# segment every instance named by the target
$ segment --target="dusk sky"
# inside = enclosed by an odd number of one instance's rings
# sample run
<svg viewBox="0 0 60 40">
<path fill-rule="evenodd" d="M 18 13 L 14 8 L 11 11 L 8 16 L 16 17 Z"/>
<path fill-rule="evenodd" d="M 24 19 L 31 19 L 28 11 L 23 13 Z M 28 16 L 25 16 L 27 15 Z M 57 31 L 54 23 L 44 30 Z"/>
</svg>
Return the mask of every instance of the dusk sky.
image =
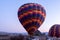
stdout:
<svg viewBox="0 0 60 40">
<path fill-rule="evenodd" d="M 46 16 L 45 20 L 38 30 L 42 32 L 48 32 L 52 25 L 56 24 L 60 24 L 60 0 L 0 0 L 0 32 L 9 32 L 16 33 L 14 32 L 18 33 L 22 33 L 24 32 L 28 33 L 26 31 L 21 24 L 18 19 L 18 17 L 17 13 L 20 6 L 27 3 L 36 3 L 40 4 L 45 8 L 46 12 Z"/>
</svg>

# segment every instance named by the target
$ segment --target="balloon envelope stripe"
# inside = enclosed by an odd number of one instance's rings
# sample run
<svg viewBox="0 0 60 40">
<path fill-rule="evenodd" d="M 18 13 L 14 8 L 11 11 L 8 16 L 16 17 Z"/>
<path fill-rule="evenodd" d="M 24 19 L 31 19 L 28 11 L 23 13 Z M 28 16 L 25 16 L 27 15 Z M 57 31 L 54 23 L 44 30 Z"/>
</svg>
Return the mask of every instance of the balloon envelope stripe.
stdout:
<svg viewBox="0 0 60 40">
<path fill-rule="evenodd" d="M 32 26 L 36 26 L 38 29 L 40 25 L 38 22 L 32 22 L 27 24 L 23 27 L 26 29 L 31 27 Z"/>
<path fill-rule="evenodd" d="M 42 24 L 41 20 L 39 19 L 31 19 L 27 20 L 21 24 L 23 24 L 23 26 L 27 24 L 33 22 L 31 21 L 35 22 L 39 22 L 37 23 Z"/>
<path fill-rule="evenodd" d="M 25 7 L 25 8 L 20 10 L 19 12 L 18 10 L 18 15 L 21 15 L 19 14 L 24 13 L 30 10 L 38 10 L 44 12 L 42 13 L 46 13 L 44 9 L 42 7 L 38 6 L 33 5 L 35 6 L 31 7 L 33 6 Z"/>
<path fill-rule="evenodd" d="M 37 29 L 37 27 L 35 26 L 31 26 L 31 27 L 26 29 L 28 32 L 32 29 Z M 32 32 L 33 32 L 33 31 L 32 30 Z"/>
<path fill-rule="evenodd" d="M 26 29 L 30 35 L 34 35 L 33 34 L 36 30 L 37 28 L 34 26 L 30 27 L 32 28 Z"/>
<path fill-rule="evenodd" d="M 25 13 L 21 13 L 20 15 L 18 14 L 19 19 L 26 15 L 27 16 L 29 14 L 33 14 L 34 13 L 39 14 L 43 16 L 45 18 L 46 15 L 40 11 L 36 10 L 29 10 L 29 11 Z"/>
<path fill-rule="evenodd" d="M 19 19 L 21 22 L 22 23 L 27 20 L 33 18 L 37 18 L 41 20 L 43 22 L 44 21 L 44 17 L 42 15 L 38 14 L 29 14 L 29 15 L 22 17 L 24 18 Z M 35 15 L 36 15 L 36 16 L 35 17 Z"/>
<path fill-rule="evenodd" d="M 56 30 L 55 33 L 56 31 L 56 36 L 59 37 L 59 27 L 57 26 L 55 30 Z"/>
</svg>

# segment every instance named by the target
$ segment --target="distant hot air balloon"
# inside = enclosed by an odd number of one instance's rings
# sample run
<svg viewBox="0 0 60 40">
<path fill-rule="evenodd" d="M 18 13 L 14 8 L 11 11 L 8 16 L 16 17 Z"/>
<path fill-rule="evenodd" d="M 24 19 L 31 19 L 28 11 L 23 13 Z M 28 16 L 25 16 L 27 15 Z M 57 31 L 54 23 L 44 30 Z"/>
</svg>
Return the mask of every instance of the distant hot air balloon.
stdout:
<svg viewBox="0 0 60 40">
<path fill-rule="evenodd" d="M 49 36 L 52 37 L 60 37 L 60 25 L 58 24 L 56 24 L 52 26 L 49 31 Z"/>
<path fill-rule="evenodd" d="M 19 8 L 18 13 L 18 18 L 21 23 L 26 30 L 30 35 L 34 35 L 33 34 L 41 25 L 44 21 L 46 16 L 46 12 L 44 8 L 39 4 L 35 3 L 28 3 L 23 5 Z"/>
</svg>

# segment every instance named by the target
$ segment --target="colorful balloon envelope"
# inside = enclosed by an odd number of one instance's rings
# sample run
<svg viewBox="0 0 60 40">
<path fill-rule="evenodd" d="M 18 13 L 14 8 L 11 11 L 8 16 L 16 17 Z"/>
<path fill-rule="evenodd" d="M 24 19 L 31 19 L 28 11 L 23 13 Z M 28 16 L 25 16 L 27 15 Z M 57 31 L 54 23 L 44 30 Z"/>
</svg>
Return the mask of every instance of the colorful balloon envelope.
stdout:
<svg viewBox="0 0 60 40">
<path fill-rule="evenodd" d="M 46 12 L 44 8 L 39 4 L 35 3 L 28 3 L 23 5 L 19 8 L 18 13 L 18 18 L 21 23 L 26 30 L 30 35 L 34 35 L 33 34 L 41 25 L 44 21 L 46 16 Z"/>
<path fill-rule="evenodd" d="M 49 31 L 49 36 L 52 37 L 60 37 L 60 25 L 58 24 L 56 24 L 52 26 Z"/>
</svg>

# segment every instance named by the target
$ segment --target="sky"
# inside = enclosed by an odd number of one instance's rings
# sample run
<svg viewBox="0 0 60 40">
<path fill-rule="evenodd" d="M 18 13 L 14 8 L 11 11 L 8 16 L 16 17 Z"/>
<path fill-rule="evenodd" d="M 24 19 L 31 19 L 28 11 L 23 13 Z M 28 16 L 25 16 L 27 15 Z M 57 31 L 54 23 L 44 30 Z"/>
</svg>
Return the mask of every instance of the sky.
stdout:
<svg viewBox="0 0 60 40">
<path fill-rule="evenodd" d="M 19 13 L 17 13 L 20 6 L 27 3 L 36 3 L 40 4 L 45 8 L 46 12 L 46 16 L 45 20 L 42 25 L 38 28 L 39 31 L 44 32 L 49 32 L 49 30 L 52 26 L 52 25 L 56 24 L 60 24 L 60 0 L 0 0 L 0 32 L 6 32 L 17 33 L 21 33 L 26 32 L 27 34 L 27 32 L 23 27 L 19 21 L 18 19 L 18 15 L 17 14 Z"/>
</svg>

